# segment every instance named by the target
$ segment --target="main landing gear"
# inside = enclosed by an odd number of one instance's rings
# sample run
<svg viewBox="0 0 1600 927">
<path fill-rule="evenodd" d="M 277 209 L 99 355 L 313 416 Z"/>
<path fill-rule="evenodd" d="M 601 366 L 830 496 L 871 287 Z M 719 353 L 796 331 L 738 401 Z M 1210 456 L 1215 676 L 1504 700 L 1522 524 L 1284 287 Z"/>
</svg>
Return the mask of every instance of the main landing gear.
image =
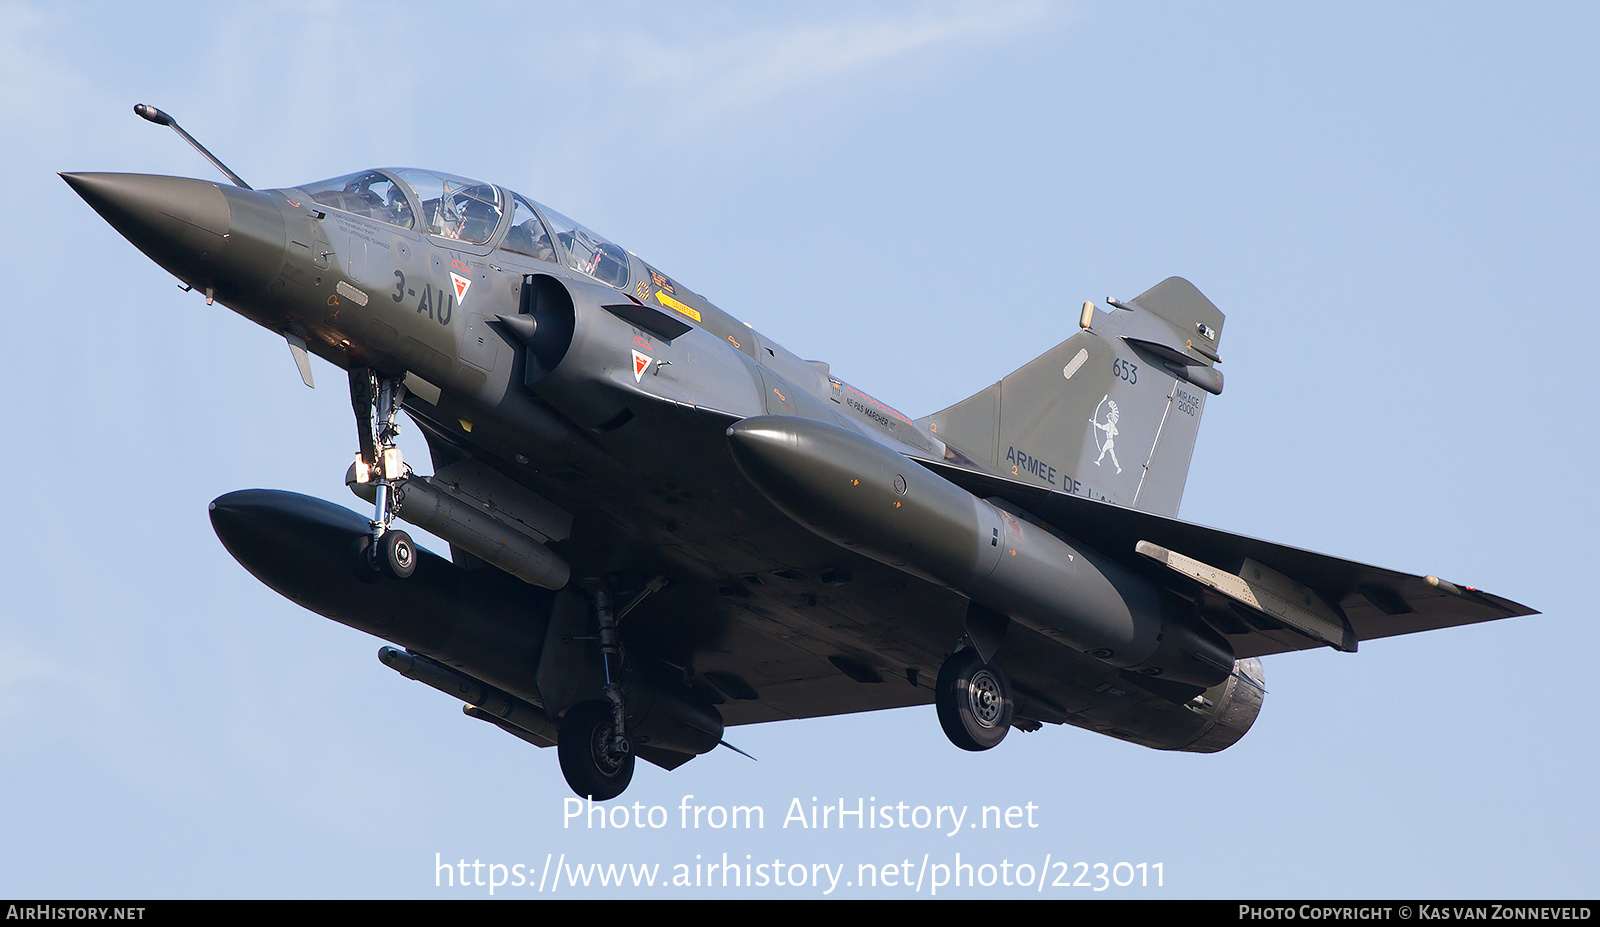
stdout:
<svg viewBox="0 0 1600 927">
<path fill-rule="evenodd" d="M 418 559 L 417 547 L 407 533 L 390 527 L 398 509 L 395 485 L 407 472 L 395 440 L 401 428 L 395 421 L 406 391 L 402 378 L 384 376 L 369 368 L 353 368 L 349 372 L 352 406 L 356 414 L 360 446 L 356 464 L 359 481 L 375 483 L 375 509 L 369 535 L 358 540 L 354 554 L 358 574 L 374 580 L 379 573 L 395 579 L 406 579 L 414 573 Z"/>
<path fill-rule="evenodd" d="M 564 777 L 576 794 L 598 801 L 609 800 L 621 794 L 631 781 L 635 765 L 635 756 L 626 733 L 623 676 L 623 658 L 618 625 L 621 617 L 648 595 L 661 587 L 660 582 L 653 582 L 618 614 L 614 611 L 609 592 L 603 583 L 595 583 L 591 593 L 604 672 L 603 699 L 582 702 L 568 709 L 558 729 L 558 757 Z"/>
<path fill-rule="evenodd" d="M 975 647 L 966 647 L 951 655 L 942 666 L 935 685 L 935 703 L 940 723 L 951 742 L 964 750 L 979 751 L 990 749 L 1002 742 L 1011 724 L 1014 701 L 1009 681 L 996 663 L 985 663 Z"/>
</svg>

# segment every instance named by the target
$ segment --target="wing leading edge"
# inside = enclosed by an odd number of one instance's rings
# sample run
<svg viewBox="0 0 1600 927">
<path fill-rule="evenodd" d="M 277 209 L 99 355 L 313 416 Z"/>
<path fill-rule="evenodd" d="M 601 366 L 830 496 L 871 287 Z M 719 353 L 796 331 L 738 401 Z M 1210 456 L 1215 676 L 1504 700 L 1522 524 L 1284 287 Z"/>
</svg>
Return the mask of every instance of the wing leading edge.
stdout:
<svg viewBox="0 0 1600 927">
<path fill-rule="evenodd" d="M 918 459 L 919 463 L 981 498 L 997 498 L 1021 508 L 1157 582 L 1189 592 L 1203 604 L 1207 616 L 1230 641 L 1240 658 L 1330 646 L 1352 652 L 1360 641 L 1538 613 L 1511 600 L 1439 579 L 1402 573 L 1240 535 L 1160 515 L 1043 488 L 941 462 Z"/>
</svg>

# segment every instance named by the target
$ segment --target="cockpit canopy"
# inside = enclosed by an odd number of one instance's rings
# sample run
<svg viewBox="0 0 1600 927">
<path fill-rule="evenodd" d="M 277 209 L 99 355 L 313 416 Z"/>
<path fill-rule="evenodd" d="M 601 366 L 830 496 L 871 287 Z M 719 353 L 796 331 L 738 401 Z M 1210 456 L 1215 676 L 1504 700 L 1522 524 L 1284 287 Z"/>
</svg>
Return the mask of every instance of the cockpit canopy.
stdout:
<svg viewBox="0 0 1600 927">
<path fill-rule="evenodd" d="M 300 186 L 316 203 L 407 229 L 415 228 L 412 209 L 401 186 L 391 177 L 379 171 L 366 171 Z"/>
<path fill-rule="evenodd" d="M 301 186 L 317 203 L 407 229 L 418 228 L 417 217 L 421 217 L 421 229 L 437 236 L 476 245 L 487 243 L 493 236 L 502 215 L 502 194 L 498 188 L 490 184 L 438 172 L 407 168 L 394 171 L 365 171 Z"/>
<path fill-rule="evenodd" d="M 508 194 L 492 184 L 440 172 L 411 168 L 359 172 L 300 186 L 316 203 L 402 228 L 418 230 L 466 244 L 483 246 L 492 240 L 508 208 L 513 218 L 500 246 L 504 250 L 553 263 L 561 263 L 614 287 L 626 288 L 630 281 L 630 263 L 625 250 L 563 215 L 516 194 Z"/>
<path fill-rule="evenodd" d="M 556 238 L 563 244 L 571 266 L 580 271 L 614 287 L 626 288 L 629 281 L 629 270 L 626 251 L 574 221 L 546 207 L 542 207 L 545 216 L 555 229 Z"/>
<path fill-rule="evenodd" d="M 423 223 L 431 234 L 471 244 L 483 244 L 488 242 L 497 228 L 502 214 L 502 199 L 500 189 L 490 184 L 446 174 L 410 168 L 394 172 L 418 194 Z"/>
</svg>

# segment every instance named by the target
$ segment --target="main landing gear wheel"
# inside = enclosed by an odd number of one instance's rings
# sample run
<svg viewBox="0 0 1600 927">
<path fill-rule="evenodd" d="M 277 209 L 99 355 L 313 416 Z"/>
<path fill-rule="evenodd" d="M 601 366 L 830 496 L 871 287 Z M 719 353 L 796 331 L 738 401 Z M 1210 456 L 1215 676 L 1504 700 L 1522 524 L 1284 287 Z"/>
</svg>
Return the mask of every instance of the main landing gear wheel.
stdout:
<svg viewBox="0 0 1600 927">
<path fill-rule="evenodd" d="M 1005 737 L 1012 720 L 1013 698 L 1009 681 L 997 665 L 984 663 L 975 649 L 967 648 L 957 652 L 946 660 L 939 673 L 935 688 L 935 703 L 941 726 L 952 743 L 966 751 L 983 751 L 998 745 Z"/>
<path fill-rule="evenodd" d="M 628 786 L 634 771 L 635 757 L 630 751 L 618 755 L 613 749 L 613 711 L 607 702 L 596 700 L 581 703 L 568 710 L 561 722 L 558 732 L 558 757 L 564 777 L 576 794 L 599 802 L 619 796 Z"/>
<path fill-rule="evenodd" d="M 377 562 L 382 572 L 389 577 L 402 580 L 410 577 L 414 572 L 418 558 L 417 547 L 406 532 L 398 530 L 388 530 L 378 539 Z"/>
</svg>

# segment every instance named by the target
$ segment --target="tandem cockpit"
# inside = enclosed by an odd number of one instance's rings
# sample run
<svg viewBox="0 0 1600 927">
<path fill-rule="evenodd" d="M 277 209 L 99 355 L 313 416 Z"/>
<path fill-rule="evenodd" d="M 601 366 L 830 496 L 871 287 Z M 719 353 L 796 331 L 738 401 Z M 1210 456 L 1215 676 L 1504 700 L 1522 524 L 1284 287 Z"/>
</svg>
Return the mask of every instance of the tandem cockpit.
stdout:
<svg viewBox="0 0 1600 927">
<path fill-rule="evenodd" d="M 445 173 L 411 168 L 363 171 L 298 187 L 318 204 L 395 226 L 443 238 L 468 251 L 486 254 L 495 248 L 525 258 L 566 266 L 624 291 L 659 275 L 627 251 L 563 215 L 521 195 L 487 183 Z"/>
<path fill-rule="evenodd" d="M 498 269 L 535 275 L 552 265 L 564 267 L 627 294 L 632 300 L 709 331 L 748 356 L 778 362 L 775 346 L 762 347 L 754 331 L 630 252 L 558 212 L 503 187 L 451 174 L 412 168 L 394 168 L 363 171 L 285 190 L 285 194 L 424 236 L 444 248 L 490 261 Z"/>
</svg>

